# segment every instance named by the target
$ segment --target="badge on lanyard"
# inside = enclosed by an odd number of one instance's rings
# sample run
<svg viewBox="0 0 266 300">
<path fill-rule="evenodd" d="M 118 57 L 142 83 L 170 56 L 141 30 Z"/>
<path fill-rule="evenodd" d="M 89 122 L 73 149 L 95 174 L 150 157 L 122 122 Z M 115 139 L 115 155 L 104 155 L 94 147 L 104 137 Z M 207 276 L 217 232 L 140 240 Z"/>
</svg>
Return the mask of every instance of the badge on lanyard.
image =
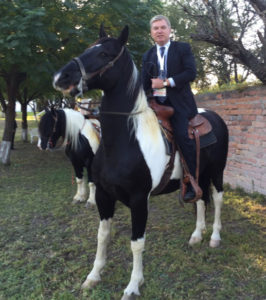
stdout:
<svg viewBox="0 0 266 300">
<path fill-rule="evenodd" d="M 162 58 L 160 54 L 159 47 L 157 50 L 157 55 L 159 63 L 160 69 L 159 76 L 157 76 L 161 79 L 165 79 L 166 78 L 165 73 L 164 66 L 165 60 L 165 56 L 164 54 Z M 159 89 L 153 89 L 153 96 L 158 97 L 166 97 L 166 87 Z"/>
</svg>

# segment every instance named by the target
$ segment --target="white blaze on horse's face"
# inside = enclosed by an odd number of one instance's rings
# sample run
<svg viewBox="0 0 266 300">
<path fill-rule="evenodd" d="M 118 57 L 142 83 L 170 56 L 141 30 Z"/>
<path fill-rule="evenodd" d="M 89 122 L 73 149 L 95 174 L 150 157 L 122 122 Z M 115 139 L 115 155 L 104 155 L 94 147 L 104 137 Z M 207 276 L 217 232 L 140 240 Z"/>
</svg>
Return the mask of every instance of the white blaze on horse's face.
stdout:
<svg viewBox="0 0 266 300">
<path fill-rule="evenodd" d="M 58 84 L 56 84 L 61 75 L 61 72 L 59 72 L 55 74 L 53 80 L 53 87 L 57 90 L 62 90 L 56 85 Z"/>
</svg>

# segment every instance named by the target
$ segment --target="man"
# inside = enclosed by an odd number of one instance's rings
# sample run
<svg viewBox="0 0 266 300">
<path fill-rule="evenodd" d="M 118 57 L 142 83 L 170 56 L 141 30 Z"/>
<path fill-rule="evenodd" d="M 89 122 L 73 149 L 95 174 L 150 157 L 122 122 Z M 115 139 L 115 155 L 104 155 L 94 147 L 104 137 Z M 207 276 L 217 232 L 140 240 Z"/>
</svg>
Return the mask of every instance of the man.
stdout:
<svg viewBox="0 0 266 300">
<path fill-rule="evenodd" d="M 196 76 L 196 69 L 194 57 L 191 51 L 189 44 L 170 40 L 171 28 L 170 22 L 168 18 L 161 15 L 157 15 L 150 20 L 150 35 L 156 44 L 143 55 L 142 70 L 142 83 L 147 96 L 154 99 L 160 104 L 174 107 L 174 114 L 170 121 L 173 128 L 175 141 L 179 146 L 189 169 L 191 175 L 195 178 L 196 164 L 196 148 L 194 140 L 189 139 L 188 134 L 188 121 L 197 114 L 197 107 L 190 86 L 190 82 L 194 80 Z M 183 200 L 187 202 L 195 198 L 195 192 L 190 183 L 188 187 Z"/>
</svg>

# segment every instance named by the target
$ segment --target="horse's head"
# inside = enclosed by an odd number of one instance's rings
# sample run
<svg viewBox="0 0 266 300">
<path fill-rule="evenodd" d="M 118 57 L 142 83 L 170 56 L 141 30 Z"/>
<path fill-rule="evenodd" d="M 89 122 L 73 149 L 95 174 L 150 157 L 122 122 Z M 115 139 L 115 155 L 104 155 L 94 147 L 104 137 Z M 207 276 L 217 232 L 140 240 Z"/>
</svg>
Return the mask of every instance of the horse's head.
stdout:
<svg viewBox="0 0 266 300">
<path fill-rule="evenodd" d="M 62 127 L 59 120 L 60 118 L 60 111 L 55 109 L 53 107 L 50 109 L 46 109 L 46 112 L 42 117 L 40 121 L 39 127 L 40 141 L 38 145 L 41 150 L 52 149 L 55 147 L 58 140 L 63 134 Z"/>
<path fill-rule="evenodd" d="M 121 57 L 124 52 L 124 46 L 128 38 L 128 26 L 125 26 L 118 38 L 114 38 L 108 37 L 104 30 L 103 26 L 100 27 L 100 39 L 87 49 L 80 56 L 73 59 L 63 67 L 54 75 L 53 84 L 56 89 L 64 93 L 68 93 L 72 96 L 76 96 L 87 90 L 94 89 L 102 89 L 104 90 L 112 87 L 118 78 L 119 75 L 115 69 L 114 66 L 119 63 Z"/>
</svg>

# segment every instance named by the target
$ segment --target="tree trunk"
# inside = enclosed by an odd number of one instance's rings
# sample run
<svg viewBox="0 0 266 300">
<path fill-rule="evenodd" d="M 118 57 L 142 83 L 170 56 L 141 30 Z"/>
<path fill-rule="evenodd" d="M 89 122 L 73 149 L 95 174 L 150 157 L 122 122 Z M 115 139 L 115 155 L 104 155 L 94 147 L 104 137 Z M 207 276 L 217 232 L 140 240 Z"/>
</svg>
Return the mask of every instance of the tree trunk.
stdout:
<svg viewBox="0 0 266 300">
<path fill-rule="evenodd" d="M 10 157 L 11 141 L 4 141 L 4 139 L 1 143 L 0 148 L 0 158 L 1 162 L 5 165 L 10 165 Z"/>
<path fill-rule="evenodd" d="M 20 83 L 26 78 L 26 73 L 19 73 L 15 72 L 16 68 L 14 65 L 13 71 L 6 75 L 5 79 L 7 88 L 8 104 L 6 109 L 5 120 L 5 125 L 2 143 L 1 142 L 0 158 L 1 162 L 6 165 L 10 165 L 10 158 L 11 144 L 14 131 L 15 117 L 15 107 L 16 97 Z"/>
<path fill-rule="evenodd" d="M 28 140 L 28 132 L 27 115 L 27 102 L 25 103 L 26 102 L 21 102 L 22 121 L 22 135 L 21 137 L 23 142 L 27 142 Z"/>
</svg>

